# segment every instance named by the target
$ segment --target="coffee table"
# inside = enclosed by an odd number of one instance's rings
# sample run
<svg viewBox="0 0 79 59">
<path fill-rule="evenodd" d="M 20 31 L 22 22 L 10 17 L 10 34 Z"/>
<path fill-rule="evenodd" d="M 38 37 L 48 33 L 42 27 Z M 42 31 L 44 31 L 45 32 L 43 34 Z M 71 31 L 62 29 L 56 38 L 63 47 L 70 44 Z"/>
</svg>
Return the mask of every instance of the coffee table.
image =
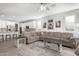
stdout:
<svg viewBox="0 0 79 59">
<path fill-rule="evenodd" d="M 53 43 L 58 45 L 58 52 L 62 52 L 62 40 L 59 38 L 55 38 L 47 37 L 43 37 L 44 44 L 45 48 L 47 46 L 46 43 L 49 42 Z"/>
</svg>

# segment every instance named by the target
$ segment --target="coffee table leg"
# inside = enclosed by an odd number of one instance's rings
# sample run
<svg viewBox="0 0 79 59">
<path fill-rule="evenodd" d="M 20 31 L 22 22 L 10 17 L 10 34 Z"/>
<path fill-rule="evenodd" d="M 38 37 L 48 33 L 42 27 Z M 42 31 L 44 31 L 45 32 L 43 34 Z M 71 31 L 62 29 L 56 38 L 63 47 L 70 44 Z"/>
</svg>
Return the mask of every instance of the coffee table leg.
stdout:
<svg viewBox="0 0 79 59">
<path fill-rule="evenodd" d="M 46 47 L 46 40 L 44 40 L 44 47 Z"/>
<path fill-rule="evenodd" d="M 24 44 L 26 44 L 26 38 L 24 38 Z"/>
<path fill-rule="evenodd" d="M 16 43 L 16 47 L 19 48 L 19 40 L 17 39 Z"/>
<path fill-rule="evenodd" d="M 28 43 L 28 38 L 26 38 L 26 46 Z"/>
<path fill-rule="evenodd" d="M 61 52 L 62 52 L 62 44 L 58 44 L 58 51 Z"/>
</svg>

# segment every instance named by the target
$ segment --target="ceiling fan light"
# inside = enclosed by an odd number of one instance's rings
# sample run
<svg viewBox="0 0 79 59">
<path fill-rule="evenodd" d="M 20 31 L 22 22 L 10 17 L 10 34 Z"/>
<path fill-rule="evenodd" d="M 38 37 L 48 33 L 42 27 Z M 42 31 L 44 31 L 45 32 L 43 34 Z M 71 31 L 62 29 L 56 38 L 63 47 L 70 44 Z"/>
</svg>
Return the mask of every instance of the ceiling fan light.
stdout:
<svg viewBox="0 0 79 59">
<path fill-rule="evenodd" d="M 43 10 L 43 6 L 41 6 L 40 8 L 41 12 Z"/>
<path fill-rule="evenodd" d="M 46 10 L 46 7 L 42 5 L 41 6 L 40 8 L 42 12 L 43 11 Z"/>
</svg>

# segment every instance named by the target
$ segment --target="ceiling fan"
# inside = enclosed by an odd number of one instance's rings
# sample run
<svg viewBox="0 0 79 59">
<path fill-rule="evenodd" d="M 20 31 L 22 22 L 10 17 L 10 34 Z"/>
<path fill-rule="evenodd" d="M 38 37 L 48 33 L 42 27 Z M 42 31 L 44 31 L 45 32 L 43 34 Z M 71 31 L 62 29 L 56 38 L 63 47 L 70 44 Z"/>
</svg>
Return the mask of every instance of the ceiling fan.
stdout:
<svg viewBox="0 0 79 59">
<path fill-rule="evenodd" d="M 40 3 L 41 7 L 40 5 L 40 10 L 43 11 L 49 11 L 56 6 L 56 3 Z"/>
</svg>

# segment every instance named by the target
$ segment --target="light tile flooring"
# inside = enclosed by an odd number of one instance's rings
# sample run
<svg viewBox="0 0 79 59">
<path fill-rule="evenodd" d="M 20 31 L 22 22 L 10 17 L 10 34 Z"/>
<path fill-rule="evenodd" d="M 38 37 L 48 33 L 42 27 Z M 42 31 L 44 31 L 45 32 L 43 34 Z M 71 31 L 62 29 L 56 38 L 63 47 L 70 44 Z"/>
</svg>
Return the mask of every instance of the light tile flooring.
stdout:
<svg viewBox="0 0 79 59">
<path fill-rule="evenodd" d="M 23 44 L 21 43 L 19 48 L 16 48 L 15 45 L 15 41 L 14 40 L 10 40 L 10 41 L 1 42 L 0 45 L 0 56 L 75 56 L 74 51 L 74 49 L 72 49 L 64 47 L 63 48 L 62 52 L 60 54 L 57 50 L 58 48 L 56 44 L 48 44 L 50 43 L 46 44 L 49 46 L 46 48 L 44 47 L 44 43 L 40 41 L 35 42 L 31 44 L 25 45 L 27 44 Z"/>
</svg>

